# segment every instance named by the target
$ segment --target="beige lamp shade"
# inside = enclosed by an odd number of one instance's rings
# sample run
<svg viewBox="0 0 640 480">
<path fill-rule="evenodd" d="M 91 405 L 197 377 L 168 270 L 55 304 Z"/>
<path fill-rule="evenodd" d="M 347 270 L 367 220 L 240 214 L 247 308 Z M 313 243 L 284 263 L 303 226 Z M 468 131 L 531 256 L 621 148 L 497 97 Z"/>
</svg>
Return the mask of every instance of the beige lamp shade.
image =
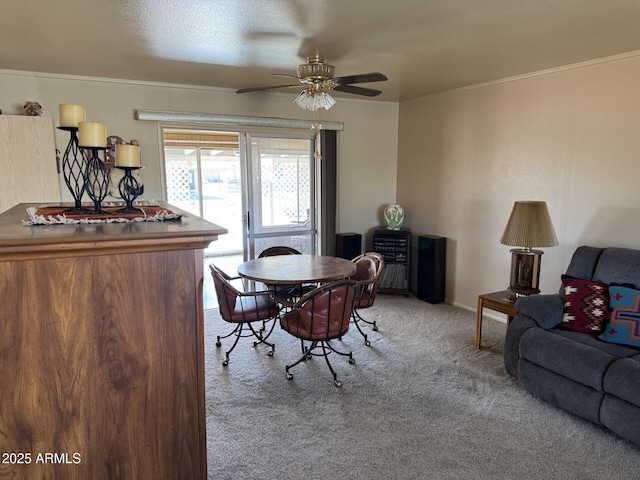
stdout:
<svg viewBox="0 0 640 480">
<path fill-rule="evenodd" d="M 500 242 L 505 245 L 518 246 L 528 249 L 536 247 L 549 247 L 558 245 L 556 234 L 550 217 L 546 202 L 542 201 L 516 201 L 512 211 L 503 235 Z"/>
</svg>

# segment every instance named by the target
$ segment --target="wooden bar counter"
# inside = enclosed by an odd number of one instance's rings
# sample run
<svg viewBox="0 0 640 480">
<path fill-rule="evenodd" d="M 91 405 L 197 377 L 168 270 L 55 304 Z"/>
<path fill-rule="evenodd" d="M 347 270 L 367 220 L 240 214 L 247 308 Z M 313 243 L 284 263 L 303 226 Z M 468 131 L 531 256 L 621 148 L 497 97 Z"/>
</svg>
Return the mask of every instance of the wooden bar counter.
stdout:
<svg viewBox="0 0 640 480">
<path fill-rule="evenodd" d="M 20 221 L 29 219 L 25 208 L 37 205 L 21 204 L 0 215 L 0 478 L 23 479 L 207 479 L 206 453 L 203 312 L 202 301 L 203 273 L 203 249 L 227 230 L 167 205 L 172 211 L 183 215 L 182 219 L 160 222 L 24 226 Z"/>
</svg>

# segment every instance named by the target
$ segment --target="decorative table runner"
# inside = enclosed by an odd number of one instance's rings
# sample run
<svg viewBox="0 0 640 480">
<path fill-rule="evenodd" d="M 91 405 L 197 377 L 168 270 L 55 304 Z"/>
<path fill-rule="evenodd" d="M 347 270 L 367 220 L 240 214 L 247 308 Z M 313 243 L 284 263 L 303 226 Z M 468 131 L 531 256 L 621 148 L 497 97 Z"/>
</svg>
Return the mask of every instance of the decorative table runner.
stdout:
<svg viewBox="0 0 640 480">
<path fill-rule="evenodd" d="M 179 220 L 182 216 L 165 207 L 150 204 L 134 205 L 135 211 L 124 210 L 125 204 L 114 204 L 107 206 L 103 205 L 102 210 L 106 213 L 96 213 L 89 211 L 75 211 L 69 206 L 28 207 L 26 210 L 31 220 L 22 220 L 22 225 L 84 224 L 97 223 L 114 223 L 153 222 L 171 220 Z"/>
</svg>

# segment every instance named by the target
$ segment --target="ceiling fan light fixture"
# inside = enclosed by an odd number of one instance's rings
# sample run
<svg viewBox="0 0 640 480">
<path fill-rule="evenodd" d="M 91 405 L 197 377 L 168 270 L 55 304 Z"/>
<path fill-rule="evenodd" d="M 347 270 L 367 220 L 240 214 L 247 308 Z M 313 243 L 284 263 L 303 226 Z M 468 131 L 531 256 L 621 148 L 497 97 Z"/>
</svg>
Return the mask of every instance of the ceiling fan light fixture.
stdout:
<svg viewBox="0 0 640 480">
<path fill-rule="evenodd" d="M 323 90 L 303 89 L 293 102 L 301 108 L 306 110 L 315 111 L 321 108 L 328 110 L 336 103 L 334 98 Z"/>
</svg>

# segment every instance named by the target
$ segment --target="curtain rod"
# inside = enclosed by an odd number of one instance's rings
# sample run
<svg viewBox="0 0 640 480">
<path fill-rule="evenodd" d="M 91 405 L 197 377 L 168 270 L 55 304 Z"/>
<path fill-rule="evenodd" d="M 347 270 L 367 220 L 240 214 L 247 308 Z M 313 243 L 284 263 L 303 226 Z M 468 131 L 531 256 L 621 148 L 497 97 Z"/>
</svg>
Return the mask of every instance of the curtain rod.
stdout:
<svg viewBox="0 0 640 480">
<path fill-rule="evenodd" d="M 257 117 L 217 114 L 179 112 L 144 110 L 136 110 L 135 116 L 136 120 L 172 122 L 181 123 L 200 123 L 235 126 L 267 127 L 284 128 L 310 129 L 314 122 L 307 120 L 288 119 L 267 117 Z M 343 122 L 330 122 L 320 121 L 323 130 L 332 130 L 341 131 L 345 128 Z"/>
</svg>

